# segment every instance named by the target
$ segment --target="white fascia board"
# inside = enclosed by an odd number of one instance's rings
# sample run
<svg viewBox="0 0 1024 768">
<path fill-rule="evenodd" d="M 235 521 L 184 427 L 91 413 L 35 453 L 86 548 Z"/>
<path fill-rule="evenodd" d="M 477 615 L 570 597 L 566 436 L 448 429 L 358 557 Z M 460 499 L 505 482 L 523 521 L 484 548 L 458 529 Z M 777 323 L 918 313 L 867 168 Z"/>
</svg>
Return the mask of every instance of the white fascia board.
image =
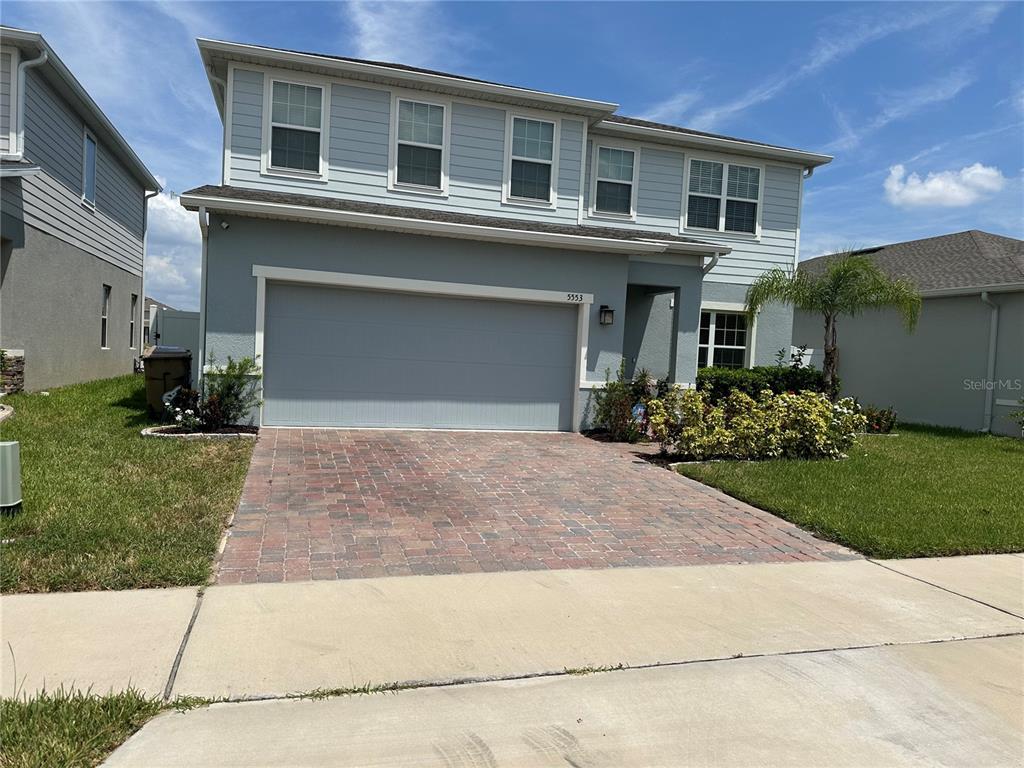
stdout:
<svg viewBox="0 0 1024 768">
<path fill-rule="evenodd" d="M 88 117 L 101 128 L 100 132 L 120 157 L 143 183 L 147 191 L 161 191 L 162 187 L 124 138 L 40 33 L 3 27 L 2 34 L 5 43 L 12 43 L 32 46 L 47 53 L 48 58 L 44 67 L 51 67 L 58 75 L 63 83 L 88 111 Z"/>
<path fill-rule="evenodd" d="M 42 169 L 38 166 L 26 166 L 22 167 L 0 167 L 0 178 L 25 177 L 32 176 L 38 174 Z"/>
<path fill-rule="evenodd" d="M 626 240 L 579 235 L 543 232 L 409 218 L 271 202 L 242 200 L 198 195 L 181 195 L 179 201 L 186 208 L 204 207 L 209 211 L 229 212 L 274 218 L 306 220 L 321 223 L 447 237 L 509 243 L 518 245 L 529 244 L 546 247 L 621 253 L 645 253 L 686 252 L 699 253 L 728 250 L 720 246 L 649 240 Z"/>
<path fill-rule="evenodd" d="M 387 80 L 398 80 L 412 85 L 452 91 L 476 93 L 483 97 L 533 101 L 566 111 L 571 111 L 594 117 L 601 117 L 612 113 L 618 108 L 618 104 L 544 92 L 521 87 L 480 82 L 451 75 L 412 71 L 368 62 L 347 61 L 309 53 L 294 52 L 268 47 L 202 38 L 197 38 L 197 44 L 207 65 L 213 54 L 248 57 L 289 66 L 307 66 L 330 71 L 340 76 L 350 75 Z"/>
<path fill-rule="evenodd" d="M 1024 283 L 1007 283 L 1003 284 L 987 285 L 934 289 L 920 291 L 920 295 L 924 298 L 978 295 L 984 292 L 991 293 L 1001 293 L 1024 292 Z"/>
<path fill-rule="evenodd" d="M 645 138 L 663 143 L 694 147 L 711 148 L 724 152 L 773 159 L 807 167 L 818 167 L 832 162 L 833 156 L 793 149 L 771 147 L 746 141 L 690 134 L 644 126 L 638 126 L 602 120 L 594 128 L 612 134 L 630 136 L 639 139 Z"/>
</svg>

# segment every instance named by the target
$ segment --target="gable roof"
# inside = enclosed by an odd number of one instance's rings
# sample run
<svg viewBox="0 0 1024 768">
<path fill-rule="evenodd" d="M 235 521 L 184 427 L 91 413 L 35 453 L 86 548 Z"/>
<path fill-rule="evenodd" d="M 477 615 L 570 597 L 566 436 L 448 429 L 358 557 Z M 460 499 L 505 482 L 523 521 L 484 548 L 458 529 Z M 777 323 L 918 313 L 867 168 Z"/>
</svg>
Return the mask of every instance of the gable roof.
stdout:
<svg viewBox="0 0 1024 768">
<path fill-rule="evenodd" d="M 181 193 L 180 202 L 186 209 L 197 210 L 201 205 L 208 209 L 267 217 L 316 221 L 350 226 L 523 244 L 602 251 L 673 253 L 700 255 L 731 252 L 729 247 L 692 238 L 659 232 L 591 225 L 562 224 L 414 207 L 363 202 L 333 197 L 256 190 L 239 187 L 206 185 Z"/>
<path fill-rule="evenodd" d="M 859 250 L 855 253 L 870 257 L 882 270 L 891 276 L 910 280 L 924 293 L 1017 286 L 1024 291 L 1024 241 L 976 230 L 962 232 Z M 798 266 L 799 270 L 822 271 L 836 255 L 827 255 L 801 262 Z"/>
<path fill-rule="evenodd" d="M 197 42 L 219 110 L 224 116 L 223 91 L 227 61 L 261 63 L 347 77 L 385 84 L 410 85 L 449 94 L 488 99 L 540 109 L 569 112 L 585 116 L 597 127 L 609 132 L 641 133 L 643 138 L 672 143 L 687 143 L 713 147 L 722 151 L 746 152 L 814 167 L 830 162 L 832 156 L 617 115 L 618 103 L 574 97 L 403 64 L 217 40 L 198 38 Z"/>
<path fill-rule="evenodd" d="M 23 58 L 36 58 L 42 54 L 46 54 L 46 59 L 40 66 L 40 70 L 44 71 L 48 80 L 78 113 L 89 127 L 118 158 L 146 190 L 159 191 L 162 187 L 132 148 L 40 33 L 0 25 L 0 42 L 18 49 Z"/>
</svg>

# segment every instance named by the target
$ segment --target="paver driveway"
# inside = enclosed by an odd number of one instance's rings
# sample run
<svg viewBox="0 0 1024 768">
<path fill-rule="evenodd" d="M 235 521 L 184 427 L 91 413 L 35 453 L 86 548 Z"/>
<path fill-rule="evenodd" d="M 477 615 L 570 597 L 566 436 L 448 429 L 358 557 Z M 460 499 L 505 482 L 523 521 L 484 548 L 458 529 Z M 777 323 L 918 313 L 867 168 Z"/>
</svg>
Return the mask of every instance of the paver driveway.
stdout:
<svg viewBox="0 0 1024 768">
<path fill-rule="evenodd" d="M 217 571 L 219 583 L 304 580 L 511 570 L 843 559 L 857 557 L 847 549 L 821 540 L 773 516 L 635 456 L 626 446 L 603 444 L 576 434 L 496 433 L 311 429 L 264 429 L 259 436 L 241 500 Z"/>
</svg>

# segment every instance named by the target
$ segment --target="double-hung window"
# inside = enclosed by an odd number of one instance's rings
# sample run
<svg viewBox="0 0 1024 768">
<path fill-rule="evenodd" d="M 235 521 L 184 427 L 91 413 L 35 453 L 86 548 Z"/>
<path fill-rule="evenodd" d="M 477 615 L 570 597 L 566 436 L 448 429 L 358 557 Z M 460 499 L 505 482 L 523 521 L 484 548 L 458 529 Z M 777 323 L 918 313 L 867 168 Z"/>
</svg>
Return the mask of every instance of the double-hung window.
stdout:
<svg viewBox="0 0 1024 768">
<path fill-rule="evenodd" d="M 758 167 L 693 158 L 689 162 L 686 215 L 685 228 L 691 228 L 758 235 L 758 207 L 760 203 L 762 169 Z"/>
<path fill-rule="evenodd" d="M 734 368 L 744 368 L 747 362 L 748 336 L 748 320 L 745 314 L 736 312 L 702 311 L 700 318 L 698 353 L 698 368 L 712 366 Z"/>
<path fill-rule="evenodd" d="M 138 294 L 131 294 L 130 305 L 129 338 L 129 348 L 134 349 L 135 347 L 136 333 L 136 322 L 138 302 Z"/>
<path fill-rule="evenodd" d="M 89 132 L 85 132 L 83 143 L 83 173 L 82 196 L 83 200 L 90 205 L 95 205 L 96 191 L 96 179 L 97 145 L 95 138 Z"/>
<path fill-rule="evenodd" d="M 111 291 L 111 286 L 103 284 L 102 289 L 101 321 L 100 332 L 101 348 L 105 349 L 108 348 L 108 327 Z"/>
<path fill-rule="evenodd" d="M 625 216 L 634 216 L 634 202 L 636 159 L 634 150 L 598 146 L 597 151 L 594 196 L 594 209 L 595 213 Z"/>
<path fill-rule="evenodd" d="M 516 201 L 538 202 L 548 204 L 552 201 L 556 136 L 556 124 L 550 121 L 514 116 L 511 119 L 511 142 L 508 175 L 508 199 Z"/>
<path fill-rule="evenodd" d="M 323 91 L 321 87 L 274 80 L 271 86 L 270 142 L 269 169 L 318 175 L 322 173 Z"/>
<path fill-rule="evenodd" d="M 444 190 L 444 179 L 445 105 L 397 99 L 397 124 L 395 154 L 395 185 L 439 191 Z"/>
</svg>

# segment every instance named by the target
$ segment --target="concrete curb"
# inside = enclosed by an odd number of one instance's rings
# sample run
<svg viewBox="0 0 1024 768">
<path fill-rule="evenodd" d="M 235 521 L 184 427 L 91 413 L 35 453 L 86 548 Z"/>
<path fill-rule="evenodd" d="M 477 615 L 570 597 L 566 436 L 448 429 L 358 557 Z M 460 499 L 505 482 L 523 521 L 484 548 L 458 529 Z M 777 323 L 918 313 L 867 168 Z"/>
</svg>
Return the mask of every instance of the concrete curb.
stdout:
<svg viewBox="0 0 1024 768">
<path fill-rule="evenodd" d="M 258 434 L 254 433 L 169 433 L 165 431 L 175 427 L 169 425 L 146 427 L 139 434 L 144 438 L 176 439 L 183 440 L 227 440 L 245 439 L 257 440 Z"/>
</svg>

